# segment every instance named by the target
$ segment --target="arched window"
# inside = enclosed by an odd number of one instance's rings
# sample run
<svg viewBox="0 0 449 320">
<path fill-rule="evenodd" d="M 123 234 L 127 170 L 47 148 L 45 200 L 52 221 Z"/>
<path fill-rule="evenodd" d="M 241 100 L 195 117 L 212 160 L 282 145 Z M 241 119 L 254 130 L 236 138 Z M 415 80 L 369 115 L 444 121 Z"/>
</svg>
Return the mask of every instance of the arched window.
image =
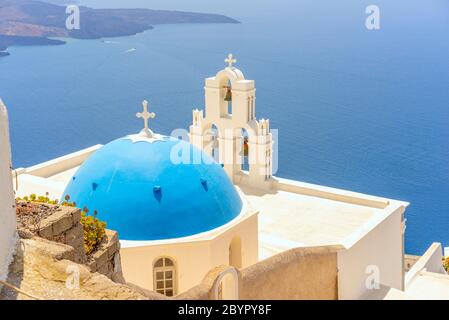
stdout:
<svg viewBox="0 0 449 320">
<path fill-rule="evenodd" d="M 153 269 L 153 273 L 154 285 L 153 290 L 161 294 L 168 296 L 174 296 L 176 293 L 176 270 L 174 262 L 169 258 L 165 257 L 157 260 L 154 264 Z"/>
</svg>

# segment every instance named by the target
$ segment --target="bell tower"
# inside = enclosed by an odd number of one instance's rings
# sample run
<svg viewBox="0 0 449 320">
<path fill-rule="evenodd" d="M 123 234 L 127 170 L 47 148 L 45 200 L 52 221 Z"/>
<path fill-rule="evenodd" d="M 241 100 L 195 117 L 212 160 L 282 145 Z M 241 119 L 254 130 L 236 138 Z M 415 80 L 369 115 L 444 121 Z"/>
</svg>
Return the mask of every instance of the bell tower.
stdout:
<svg viewBox="0 0 449 320">
<path fill-rule="evenodd" d="M 221 164 L 231 180 L 235 183 L 253 184 L 259 187 L 269 184 L 272 174 L 272 137 L 269 125 L 269 120 L 256 121 L 256 89 L 254 80 L 246 80 L 242 72 L 233 65 L 238 61 L 230 53 L 225 60 L 227 67 L 220 71 L 216 75 L 205 80 L 205 112 L 197 109 L 193 111 L 193 123 L 190 129 L 190 140 L 192 144 L 214 157 L 217 162 Z M 247 161 L 248 170 L 244 170 L 243 165 Z"/>
</svg>

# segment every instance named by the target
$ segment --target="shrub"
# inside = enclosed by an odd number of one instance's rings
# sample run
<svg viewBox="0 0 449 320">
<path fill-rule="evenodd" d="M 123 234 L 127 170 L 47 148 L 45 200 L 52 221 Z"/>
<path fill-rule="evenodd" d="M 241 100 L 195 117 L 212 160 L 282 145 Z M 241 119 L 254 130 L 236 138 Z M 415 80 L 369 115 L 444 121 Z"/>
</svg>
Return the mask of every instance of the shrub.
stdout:
<svg viewBox="0 0 449 320">
<path fill-rule="evenodd" d="M 21 197 L 16 198 L 16 201 L 22 201 L 40 203 L 55 205 L 60 201 L 56 200 L 52 200 L 48 197 L 49 195 L 48 191 L 45 195 L 46 196 L 38 196 L 35 194 L 31 194 L 30 196 L 26 196 L 23 198 L 19 198 Z"/>
<path fill-rule="evenodd" d="M 106 223 L 101 221 L 96 217 L 98 212 L 94 211 L 93 217 L 88 215 L 89 210 L 84 207 L 81 218 L 81 223 L 84 229 L 84 246 L 86 254 L 89 255 L 94 252 L 102 241 L 105 235 Z"/>
<path fill-rule="evenodd" d="M 449 257 L 447 257 L 443 259 L 443 265 L 447 273 L 448 272 L 449 274 Z"/>
<path fill-rule="evenodd" d="M 97 217 L 97 210 L 94 211 L 93 215 L 88 215 L 89 211 L 88 207 L 84 207 L 82 211 L 81 220 L 81 224 L 83 225 L 84 233 L 84 248 L 87 255 L 89 255 L 94 252 L 102 241 L 105 235 L 106 223 L 101 221 Z M 37 203 L 42 203 L 56 205 L 60 202 L 57 200 L 50 200 L 49 193 L 46 193 L 45 196 L 38 196 L 35 194 L 21 198 L 16 198 L 16 201 L 23 201 Z M 76 207 L 76 203 L 70 201 L 70 196 L 66 195 L 63 202 L 59 205 L 71 207 Z"/>
<path fill-rule="evenodd" d="M 97 217 L 97 212 L 95 209 L 93 216 L 88 215 L 89 211 L 88 207 L 84 207 L 82 211 L 81 217 L 81 221 L 80 221 L 83 226 L 84 232 L 84 248 L 87 255 L 92 254 L 98 247 L 98 246 L 102 241 L 105 235 L 106 223 L 101 221 Z M 70 202 L 70 196 L 66 195 L 61 205 L 65 206 L 76 207 L 76 202 Z"/>
<path fill-rule="evenodd" d="M 60 204 L 64 206 L 75 207 L 76 205 L 76 203 L 74 202 L 70 202 L 70 196 L 68 195 L 66 195 L 64 199 L 66 199 Z"/>
</svg>

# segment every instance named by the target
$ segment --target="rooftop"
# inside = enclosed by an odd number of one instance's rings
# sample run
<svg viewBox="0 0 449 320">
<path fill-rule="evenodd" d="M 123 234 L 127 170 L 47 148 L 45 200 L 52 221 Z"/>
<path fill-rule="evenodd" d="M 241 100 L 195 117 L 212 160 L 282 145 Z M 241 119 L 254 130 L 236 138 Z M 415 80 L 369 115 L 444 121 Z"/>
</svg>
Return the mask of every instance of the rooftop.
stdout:
<svg viewBox="0 0 449 320">
<path fill-rule="evenodd" d="M 368 232 L 401 206 L 407 206 L 407 203 L 386 199 L 335 189 L 283 179 L 279 179 L 280 183 L 275 184 L 274 191 L 266 192 L 244 186 L 239 186 L 246 196 L 249 205 L 259 212 L 259 254 L 261 259 L 266 258 L 286 250 L 298 247 L 304 247 L 330 245 L 340 245 L 348 249 Z M 291 188 L 283 187 L 284 184 Z"/>
<path fill-rule="evenodd" d="M 440 243 L 433 243 L 425 253 L 418 260 L 406 274 L 405 279 L 405 290 L 401 291 L 387 286 L 381 286 L 380 290 L 372 290 L 362 298 L 373 300 L 448 300 L 449 295 L 449 276 L 444 269 L 441 263 L 443 256 L 443 251 Z"/>
<path fill-rule="evenodd" d="M 349 248 L 396 210 L 409 204 L 404 202 L 382 198 L 332 188 L 277 178 L 272 191 L 268 192 L 240 185 L 236 186 L 246 197 L 250 207 L 259 212 L 259 257 L 263 259 L 292 248 L 329 245 L 339 245 L 345 248 Z M 18 196 L 28 195 L 32 193 L 41 194 L 49 193 L 51 198 L 60 199 L 66 185 L 81 164 L 95 151 L 102 146 L 98 145 L 25 169 L 17 169 Z"/>
</svg>

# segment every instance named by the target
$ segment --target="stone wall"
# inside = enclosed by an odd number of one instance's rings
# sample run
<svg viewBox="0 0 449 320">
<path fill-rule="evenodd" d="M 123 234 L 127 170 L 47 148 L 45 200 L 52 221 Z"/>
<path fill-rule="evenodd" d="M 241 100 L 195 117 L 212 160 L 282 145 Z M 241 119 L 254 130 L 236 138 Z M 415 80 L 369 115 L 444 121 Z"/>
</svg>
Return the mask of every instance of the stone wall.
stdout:
<svg viewBox="0 0 449 320">
<path fill-rule="evenodd" d="M 6 108 L 0 98 L 0 279 L 4 280 L 7 274 L 9 264 L 12 259 L 15 243 L 17 238 L 16 233 L 16 219 L 14 205 L 14 195 L 11 171 L 11 152 L 9 134 L 8 116 Z"/>
<path fill-rule="evenodd" d="M 69 245 L 75 249 L 74 261 L 78 263 L 85 263 L 87 259 L 84 248 L 83 240 L 84 238 L 84 232 L 82 224 L 80 223 L 81 215 L 81 210 L 77 208 L 60 206 L 59 209 L 50 216 L 40 222 L 39 231 L 37 232 L 39 236 L 45 239 Z"/>
<path fill-rule="evenodd" d="M 327 246 L 324 247 L 297 248 L 276 255 L 237 272 L 238 276 L 239 299 L 246 300 L 338 300 L 337 250 L 342 249 L 337 246 Z M 182 294 L 177 296 L 176 299 L 207 300 L 214 299 L 213 290 L 218 278 L 224 270 L 228 269 L 228 266 L 220 266 L 210 271 L 201 284 Z"/>
<path fill-rule="evenodd" d="M 338 279 L 337 260 L 337 247 L 323 247 L 300 248 L 287 251 L 260 262 L 241 271 L 242 282 L 241 287 L 240 299 L 247 300 L 263 300 L 267 299 L 278 300 L 282 299 L 295 300 L 336 300 L 338 297 L 338 290 L 337 283 Z"/>
<path fill-rule="evenodd" d="M 122 274 L 120 255 L 120 245 L 117 232 L 110 230 L 106 230 L 106 235 L 104 240 L 99 247 L 88 259 L 87 264 L 91 271 L 92 272 L 97 272 L 103 274 L 117 282 L 124 282 Z"/>
<path fill-rule="evenodd" d="M 64 206 L 56 206 L 58 209 L 46 218 L 40 221 L 37 235 L 48 240 L 68 245 L 74 248 L 74 254 L 73 261 L 82 264 L 86 264 L 92 272 L 97 272 L 106 276 L 118 282 L 123 282 L 120 257 L 120 246 L 117 232 L 110 230 L 106 230 L 106 234 L 104 239 L 95 252 L 93 252 L 90 256 L 86 256 L 84 245 L 84 231 L 81 222 L 81 211 L 79 208 Z M 27 230 L 19 230 L 19 234 L 24 238 L 32 238 L 32 235 L 27 235 Z"/>
<path fill-rule="evenodd" d="M 31 239 L 21 239 L 16 251 L 14 262 L 10 265 L 10 271 L 7 282 L 22 290 L 20 293 L 7 287 L 0 289 L 0 300 L 20 300 L 36 298 L 50 300 L 146 300 L 151 299 L 166 300 L 167 298 L 161 295 L 143 290 L 137 287 L 115 282 L 105 276 L 98 273 L 92 273 L 87 266 L 73 262 L 75 253 L 73 247 L 37 237 Z"/>
</svg>

